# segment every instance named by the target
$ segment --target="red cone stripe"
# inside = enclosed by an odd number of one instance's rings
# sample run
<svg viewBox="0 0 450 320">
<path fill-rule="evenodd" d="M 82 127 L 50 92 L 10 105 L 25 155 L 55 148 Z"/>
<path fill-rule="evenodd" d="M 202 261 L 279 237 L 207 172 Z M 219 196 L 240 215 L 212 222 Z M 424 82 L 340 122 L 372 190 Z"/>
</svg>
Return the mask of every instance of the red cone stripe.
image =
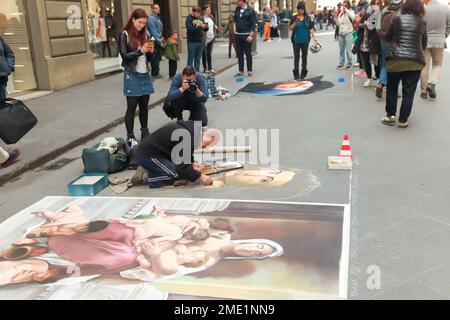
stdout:
<svg viewBox="0 0 450 320">
<path fill-rule="evenodd" d="M 345 157 L 349 157 L 352 159 L 351 147 L 350 146 L 349 138 L 347 134 L 345 134 L 344 137 L 343 142 L 341 147 L 340 156 Z"/>
</svg>

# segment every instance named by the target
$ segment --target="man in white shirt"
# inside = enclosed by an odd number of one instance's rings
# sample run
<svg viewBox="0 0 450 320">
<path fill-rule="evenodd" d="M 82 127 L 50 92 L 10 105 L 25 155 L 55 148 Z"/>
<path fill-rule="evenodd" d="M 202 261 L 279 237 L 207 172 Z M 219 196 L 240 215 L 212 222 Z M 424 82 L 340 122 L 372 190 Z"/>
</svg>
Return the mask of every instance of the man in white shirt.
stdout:
<svg viewBox="0 0 450 320">
<path fill-rule="evenodd" d="M 203 6 L 203 17 L 204 21 L 208 24 L 208 30 L 209 31 L 205 32 L 204 41 L 203 55 L 202 59 L 203 63 L 204 73 L 209 73 L 214 74 L 214 71 L 212 67 L 212 54 L 215 37 L 217 27 L 216 27 L 213 19 L 211 15 L 211 9 L 210 4 Z"/>
</svg>

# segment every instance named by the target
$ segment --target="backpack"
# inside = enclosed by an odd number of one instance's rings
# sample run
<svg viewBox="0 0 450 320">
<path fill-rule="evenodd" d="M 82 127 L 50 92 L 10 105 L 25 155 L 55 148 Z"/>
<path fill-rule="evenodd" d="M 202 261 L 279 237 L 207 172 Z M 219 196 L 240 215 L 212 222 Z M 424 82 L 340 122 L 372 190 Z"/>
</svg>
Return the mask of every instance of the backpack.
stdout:
<svg viewBox="0 0 450 320">
<path fill-rule="evenodd" d="M 205 79 L 207 90 L 208 92 L 205 94 L 209 97 L 216 98 L 218 97 L 218 92 L 215 83 L 215 78 L 213 75 L 207 74 L 203 74 L 203 76 Z"/>
<path fill-rule="evenodd" d="M 381 24 L 380 29 L 378 32 L 379 39 L 382 41 L 385 41 L 385 38 L 389 30 L 393 20 L 395 16 L 399 15 L 398 12 L 392 11 L 388 11 L 380 18 L 381 20 Z"/>
<path fill-rule="evenodd" d="M 82 151 L 82 157 L 84 168 L 84 173 L 113 173 L 125 170 L 128 166 L 129 162 L 129 158 L 127 153 L 125 149 L 125 141 L 121 138 L 116 138 L 117 142 L 117 150 L 115 154 L 110 154 L 108 150 L 104 149 L 97 150 L 100 144 L 99 142 L 90 148 L 87 148 Z"/>
</svg>

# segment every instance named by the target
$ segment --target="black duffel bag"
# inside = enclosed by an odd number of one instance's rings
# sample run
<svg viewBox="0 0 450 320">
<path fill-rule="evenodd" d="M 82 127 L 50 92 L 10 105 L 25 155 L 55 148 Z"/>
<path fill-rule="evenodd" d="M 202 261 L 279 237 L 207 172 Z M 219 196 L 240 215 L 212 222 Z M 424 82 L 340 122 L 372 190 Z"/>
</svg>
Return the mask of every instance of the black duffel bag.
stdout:
<svg viewBox="0 0 450 320">
<path fill-rule="evenodd" d="M 9 98 L 0 102 L 0 139 L 4 141 L 7 144 L 15 144 L 35 126 L 38 121 L 35 116 L 22 101 Z"/>
</svg>

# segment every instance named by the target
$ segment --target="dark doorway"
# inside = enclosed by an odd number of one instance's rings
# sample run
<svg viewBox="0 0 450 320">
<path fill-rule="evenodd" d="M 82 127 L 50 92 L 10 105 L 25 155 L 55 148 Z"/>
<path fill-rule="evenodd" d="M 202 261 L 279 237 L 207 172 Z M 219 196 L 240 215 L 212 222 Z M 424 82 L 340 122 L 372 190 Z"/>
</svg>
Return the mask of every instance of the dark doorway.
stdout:
<svg viewBox="0 0 450 320">
<path fill-rule="evenodd" d="M 122 7 L 121 0 L 114 0 L 114 16 L 116 24 L 116 33 L 121 32 L 126 21 L 128 17 L 123 17 L 122 14 Z"/>
<path fill-rule="evenodd" d="M 172 28 L 170 16 L 170 8 L 169 1 L 165 0 L 155 0 L 154 3 L 157 3 L 160 7 L 161 10 L 160 17 L 163 24 L 163 35 L 166 39 L 171 36 Z"/>
</svg>

